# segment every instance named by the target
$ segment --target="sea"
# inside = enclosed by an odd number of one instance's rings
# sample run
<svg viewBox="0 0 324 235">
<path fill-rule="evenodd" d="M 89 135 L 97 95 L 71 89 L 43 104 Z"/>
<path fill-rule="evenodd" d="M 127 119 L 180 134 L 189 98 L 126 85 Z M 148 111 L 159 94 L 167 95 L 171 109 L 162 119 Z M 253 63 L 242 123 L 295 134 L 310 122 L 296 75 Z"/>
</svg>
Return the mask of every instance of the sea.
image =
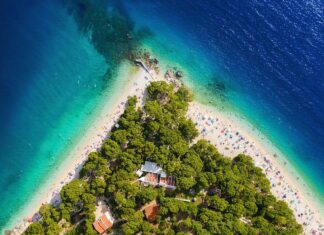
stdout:
<svg viewBox="0 0 324 235">
<path fill-rule="evenodd" d="M 307 183 L 315 197 L 324 204 L 324 26 L 323 2 L 319 0 L 284 0 L 280 1 L 254 0 L 245 1 L 197 0 L 116 0 L 102 1 L 98 3 L 109 14 L 112 9 L 133 24 L 135 30 L 144 28 L 151 33 L 141 41 L 143 47 L 148 49 L 159 59 L 162 68 L 178 68 L 184 71 L 184 80 L 193 90 L 197 98 L 205 101 L 219 109 L 229 110 L 238 114 L 261 132 L 284 154 L 287 161 L 294 167 Z M 111 97 L 105 95 L 113 92 L 117 81 L 113 76 L 107 79 L 107 71 L 112 66 L 109 59 L 80 27 L 76 19 L 66 5 L 66 1 L 52 0 L 2 0 L 0 4 L 0 164 L 0 232 L 14 224 L 15 217 L 33 197 L 37 190 L 64 159 L 68 150 L 74 146 L 95 118 L 101 104 Z M 98 4 L 93 0 L 75 0 L 83 11 L 88 6 L 80 3 Z"/>
</svg>

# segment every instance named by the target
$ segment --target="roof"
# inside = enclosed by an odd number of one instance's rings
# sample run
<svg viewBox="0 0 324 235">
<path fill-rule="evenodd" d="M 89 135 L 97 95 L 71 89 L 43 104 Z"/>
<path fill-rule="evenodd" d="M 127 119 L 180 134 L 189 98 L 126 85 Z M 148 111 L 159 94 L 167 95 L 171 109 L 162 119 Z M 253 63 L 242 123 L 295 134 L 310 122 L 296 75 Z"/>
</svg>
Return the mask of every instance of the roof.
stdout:
<svg viewBox="0 0 324 235">
<path fill-rule="evenodd" d="M 94 229 L 100 234 L 104 233 L 105 231 L 101 226 L 99 223 L 98 219 L 97 222 L 96 220 L 93 224 Z"/>
<path fill-rule="evenodd" d="M 153 185 L 159 185 L 167 188 L 174 189 L 176 188 L 175 183 L 175 177 L 173 176 L 167 176 L 167 174 L 163 171 L 161 167 L 158 166 L 156 162 L 145 161 L 145 163 L 141 165 L 141 169 L 136 172 L 139 176 L 142 176 L 138 173 L 142 173 L 144 172 L 149 173 L 139 179 L 139 181 Z"/>
<path fill-rule="evenodd" d="M 107 211 L 103 214 L 109 219 L 107 220 L 110 220 L 113 224 L 114 220 L 111 214 Z"/>
<path fill-rule="evenodd" d="M 150 205 L 144 209 L 145 216 L 146 218 L 149 222 L 153 222 L 156 218 L 157 213 L 158 214 L 160 207 L 160 206 L 155 203 L 151 205 Z"/>
<path fill-rule="evenodd" d="M 153 173 L 166 175 L 166 173 L 162 170 L 163 169 L 156 164 L 158 163 L 148 161 L 144 161 L 146 162 L 141 166 L 141 171 L 146 172 L 148 172 Z"/>
<path fill-rule="evenodd" d="M 107 212 L 104 214 L 97 220 L 93 223 L 93 226 L 97 232 L 101 234 L 105 232 L 108 229 L 112 227 L 113 223 L 112 217 L 110 216 L 108 212 Z"/>
<path fill-rule="evenodd" d="M 139 181 L 148 183 L 155 185 L 157 185 L 159 182 L 158 175 L 154 173 L 149 173 L 143 177 L 139 178 Z"/>
</svg>

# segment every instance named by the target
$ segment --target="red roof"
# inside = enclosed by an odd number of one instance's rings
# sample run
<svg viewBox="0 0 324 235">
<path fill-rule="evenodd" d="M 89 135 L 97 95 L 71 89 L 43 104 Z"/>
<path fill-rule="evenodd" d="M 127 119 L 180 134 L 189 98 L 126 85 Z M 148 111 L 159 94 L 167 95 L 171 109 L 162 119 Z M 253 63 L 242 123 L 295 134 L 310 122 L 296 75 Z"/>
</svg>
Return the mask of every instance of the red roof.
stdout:
<svg viewBox="0 0 324 235">
<path fill-rule="evenodd" d="M 106 214 L 103 214 L 98 220 L 93 223 L 93 226 L 97 232 L 101 234 L 105 232 L 107 229 L 111 228 L 113 224 L 112 225 L 112 221 L 108 218 L 107 218 Z"/>
<path fill-rule="evenodd" d="M 150 222 L 151 222 L 155 221 L 156 217 L 157 213 L 158 214 L 160 207 L 160 206 L 156 204 L 151 204 L 153 205 L 150 205 L 144 209 L 146 219 Z"/>
<path fill-rule="evenodd" d="M 101 218 L 101 223 L 102 221 L 105 226 L 106 224 L 106 230 L 112 227 L 112 222 L 108 219 L 106 215 L 103 215 Z"/>
<path fill-rule="evenodd" d="M 106 231 L 100 226 L 99 221 L 95 221 L 93 224 L 94 229 L 99 233 L 101 234 Z"/>
<path fill-rule="evenodd" d="M 158 183 L 158 175 L 154 173 L 148 173 L 146 176 L 146 180 L 153 183 Z"/>
</svg>

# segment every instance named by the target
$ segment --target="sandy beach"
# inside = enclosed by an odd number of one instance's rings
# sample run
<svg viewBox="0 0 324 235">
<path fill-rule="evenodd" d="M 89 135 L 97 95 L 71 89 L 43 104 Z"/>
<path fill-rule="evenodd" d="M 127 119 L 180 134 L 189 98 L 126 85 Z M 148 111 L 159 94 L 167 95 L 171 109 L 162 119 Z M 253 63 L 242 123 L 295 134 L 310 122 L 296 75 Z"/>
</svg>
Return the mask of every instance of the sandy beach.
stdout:
<svg viewBox="0 0 324 235">
<path fill-rule="evenodd" d="M 220 152 L 226 156 L 233 157 L 240 153 L 246 153 L 252 157 L 256 165 L 262 168 L 270 181 L 272 186 L 272 191 L 275 196 L 287 202 L 294 213 L 298 222 L 303 224 L 305 234 L 324 234 L 324 213 L 316 201 L 309 192 L 307 188 L 302 181 L 296 174 L 290 172 L 289 163 L 285 163 L 285 160 L 280 152 L 274 148 L 271 144 L 266 142 L 265 138 L 251 126 L 230 113 L 221 112 L 211 107 L 195 102 L 191 102 L 187 116 L 192 119 L 196 125 L 200 134 L 198 138 L 204 138 L 208 140 L 217 147 Z M 59 199 L 58 195 L 62 186 L 78 176 L 78 172 L 90 152 L 100 147 L 103 140 L 114 125 L 123 111 L 127 97 L 135 95 L 141 100 L 143 100 L 145 88 L 152 80 L 164 80 L 164 71 L 158 75 L 151 71 L 148 74 L 145 70 L 138 67 L 135 71 L 129 71 L 130 76 L 122 83 L 118 86 L 118 92 L 105 104 L 97 118 L 86 132 L 80 141 L 66 157 L 66 160 L 62 162 L 58 169 L 35 195 L 35 197 L 17 218 L 21 218 L 17 222 L 12 234 L 20 234 L 29 224 L 26 218 L 32 218 L 37 221 L 37 211 L 42 204 L 49 202 L 55 204 L 59 203 Z M 166 80 L 173 80 L 173 77 Z"/>
<path fill-rule="evenodd" d="M 303 225 L 305 234 L 324 234 L 324 214 L 323 207 L 318 200 L 313 197 L 307 186 L 293 169 L 287 165 L 289 165 L 280 152 L 260 133 L 249 124 L 229 113 L 221 112 L 213 108 L 196 102 L 192 102 L 189 108 L 188 117 L 194 121 L 199 131 L 200 135 L 197 139 L 202 138 L 206 139 L 216 146 L 220 153 L 229 157 L 234 157 L 241 153 L 247 154 L 253 158 L 256 166 L 261 167 L 269 180 L 270 180 L 272 193 L 279 199 L 286 201 L 293 212 L 298 222 Z"/>
<path fill-rule="evenodd" d="M 128 77 L 116 87 L 116 93 L 112 95 L 108 102 L 103 107 L 96 119 L 92 124 L 89 130 L 86 130 L 83 136 L 80 140 L 66 156 L 64 161 L 58 166 L 57 171 L 50 176 L 48 181 L 44 182 L 44 186 L 40 190 L 35 193 L 35 196 L 23 210 L 19 214 L 15 216 L 16 220 L 11 223 L 14 227 L 11 232 L 11 234 L 20 234 L 27 228 L 30 223 L 30 220 L 36 221 L 39 217 L 37 212 L 42 204 L 48 203 L 57 204 L 60 202 L 59 197 L 59 193 L 62 187 L 73 179 L 77 177 L 82 165 L 86 160 L 89 153 L 98 149 L 109 132 L 111 128 L 115 125 L 119 117 L 123 112 L 128 96 L 132 96 L 136 95 L 141 100 L 146 87 L 152 79 L 149 78 L 144 70 L 137 68 L 136 69 L 127 67 L 129 70 L 127 73 Z"/>
</svg>

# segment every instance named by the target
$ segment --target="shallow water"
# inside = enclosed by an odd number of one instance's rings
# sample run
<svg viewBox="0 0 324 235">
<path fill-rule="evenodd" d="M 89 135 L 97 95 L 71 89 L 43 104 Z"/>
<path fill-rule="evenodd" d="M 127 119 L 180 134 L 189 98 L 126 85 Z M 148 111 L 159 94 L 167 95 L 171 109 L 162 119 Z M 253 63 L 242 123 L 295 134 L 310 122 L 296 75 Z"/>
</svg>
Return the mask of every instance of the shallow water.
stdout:
<svg viewBox="0 0 324 235">
<path fill-rule="evenodd" d="M 2 2 L 0 7 L 1 22 L 0 87 L 1 92 L 0 107 L 0 133 L 1 137 L 0 172 L 0 230 L 9 219 L 26 203 L 43 181 L 57 165 L 60 159 L 82 132 L 89 126 L 94 114 L 91 113 L 97 105 L 101 97 L 101 88 L 104 82 L 103 76 L 107 70 L 107 66 L 103 57 L 99 55 L 87 39 L 81 36 L 73 20 L 61 5 L 52 1 L 20 1 L 18 2 Z"/>
<path fill-rule="evenodd" d="M 162 67 L 177 66 L 185 71 L 186 81 L 194 90 L 198 98 L 219 108 L 234 110 L 259 128 L 289 159 L 311 185 L 319 198 L 324 198 L 324 160 L 322 155 L 324 143 L 324 104 L 323 57 L 324 45 L 321 29 L 323 16 L 320 1 L 283 1 L 279 3 L 264 1 L 182 1 L 160 0 L 155 1 L 125 0 L 111 2 L 122 14 L 131 17 L 136 27 L 147 26 L 154 35 L 141 41 L 163 62 Z M 90 125 L 104 94 L 113 89 L 113 79 L 107 79 L 107 64 L 113 60 L 118 45 L 111 50 L 96 41 L 89 40 L 80 31 L 80 22 L 71 17 L 60 3 L 48 0 L 8 1 L 0 2 L 0 24 L 2 29 L 0 40 L 0 134 L 1 138 L 0 171 L 0 231 L 16 213 L 57 166 L 68 151 Z"/>
</svg>

